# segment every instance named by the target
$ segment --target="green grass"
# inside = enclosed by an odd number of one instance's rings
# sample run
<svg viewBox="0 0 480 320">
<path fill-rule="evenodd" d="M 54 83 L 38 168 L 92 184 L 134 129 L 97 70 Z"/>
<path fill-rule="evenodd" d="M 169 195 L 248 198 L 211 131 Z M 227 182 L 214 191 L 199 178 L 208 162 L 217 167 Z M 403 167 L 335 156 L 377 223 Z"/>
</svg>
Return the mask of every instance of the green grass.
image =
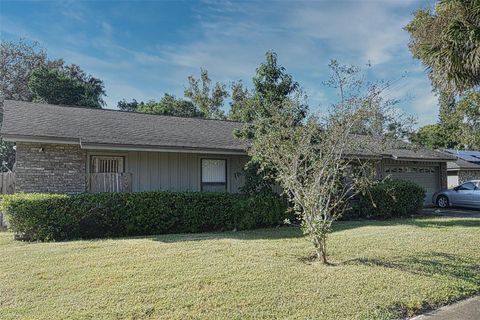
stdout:
<svg viewBox="0 0 480 320">
<path fill-rule="evenodd" d="M 435 307 L 480 292 L 480 219 L 457 218 L 453 219 L 436 219 L 397 220 L 382 222 L 340 222 L 328 241 L 330 258 L 336 265 L 327 266 L 311 261 L 312 248 L 297 228 L 286 228 L 240 232 L 213 233 L 54 243 L 24 243 L 12 240 L 13 234 L 6 232 L 0 232 L 0 318 L 5 319 L 124 319 L 219 319 L 277 318 L 300 319 L 390 319 L 418 313 L 422 309 Z"/>
</svg>

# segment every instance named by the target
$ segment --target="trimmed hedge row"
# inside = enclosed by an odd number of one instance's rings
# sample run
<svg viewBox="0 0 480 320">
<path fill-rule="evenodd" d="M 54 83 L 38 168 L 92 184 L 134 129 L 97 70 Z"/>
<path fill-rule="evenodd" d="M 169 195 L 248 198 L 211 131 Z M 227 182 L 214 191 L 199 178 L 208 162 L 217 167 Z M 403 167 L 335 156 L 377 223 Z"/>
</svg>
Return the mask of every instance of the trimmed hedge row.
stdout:
<svg viewBox="0 0 480 320">
<path fill-rule="evenodd" d="M 420 186 L 413 182 L 403 180 L 387 179 L 376 183 L 370 189 L 358 198 L 360 199 L 351 212 L 347 214 L 345 218 L 382 219 L 394 218 L 410 216 L 417 213 L 423 206 L 425 195 L 425 190 Z"/>
<path fill-rule="evenodd" d="M 159 234 L 251 229 L 277 225 L 287 218 L 286 204 L 280 197 L 270 194 L 263 194 L 255 196 L 247 196 L 238 194 L 186 192 L 140 192 L 138 193 L 106 193 L 73 195 L 55 194 L 21 194 L 7 195 L 2 198 L 1 208 L 6 215 L 10 228 L 24 239 L 34 241 L 38 240 L 43 241 L 62 240 L 82 238 L 100 238 Z"/>
</svg>

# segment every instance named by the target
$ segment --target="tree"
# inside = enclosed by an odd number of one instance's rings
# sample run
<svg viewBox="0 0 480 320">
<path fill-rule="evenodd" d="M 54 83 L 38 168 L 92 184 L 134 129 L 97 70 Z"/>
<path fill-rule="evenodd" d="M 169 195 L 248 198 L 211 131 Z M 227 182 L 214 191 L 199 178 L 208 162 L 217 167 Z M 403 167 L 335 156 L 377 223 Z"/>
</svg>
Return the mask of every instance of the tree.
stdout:
<svg viewBox="0 0 480 320">
<path fill-rule="evenodd" d="M 228 117 L 228 119 L 233 121 L 248 122 L 252 121 L 255 115 L 255 106 L 256 104 L 255 97 L 251 95 L 247 88 L 244 87 L 242 81 L 232 82 L 231 89 L 231 94 L 230 111 Z"/>
<path fill-rule="evenodd" d="M 124 99 L 124 100 L 119 101 L 117 104 L 117 108 L 122 111 L 132 112 L 136 112 L 140 104 L 143 104 L 143 102 L 138 102 L 134 99 L 130 102 L 129 102 Z"/>
<path fill-rule="evenodd" d="M 172 95 L 165 93 L 163 98 L 158 101 L 153 100 L 146 102 L 137 102 L 135 99 L 130 102 L 123 100 L 118 102 L 117 106 L 120 110 L 124 111 L 146 113 L 152 114 L 176 116 L 187 117 L 201 117 L 202 115 L 192 102 L 187 100 L 179 99 Z"/>
<path fill-rule="evenodd" d="M 427 67 L 433 86 L 438 90 L 460 94 L 480 84 L 480 7 L 477 0 L 441 0 L 436 5 L 434 11 L 427 9 L 418 10 L 413 19 L 405 28 L 410 33 L 411 39 L 409 46 L 414 57 L 421 60 Z"/>
<path fill-rule="evenodd" d="M 254 88 L 253 94 L 250 98 L 244 89 L 237 84 L 232 91 L 232 96 L 235 96 L 235 109 L 232 110 L 231 117 L 237 117 L 237 119 L 247 122 L 241 131 L 237 132 L 237 136 L 246 139 L 255 139 L 256 135 L 260 135 L 269 130 L 274 115 L 283 114 L 289 114 L 295 121 L 296 125 L 302 124 L 308 110 L 303 93 L 298 83 L 294 81 L 292 76 L 286 72 L 286 69 L 278 63 L 277 54 L 273 51 L 268 51 L 265 55 L 265 61 L 257 68 L 255 77 L 253 78 Z M 248 194 L 271 191 L 274 182 L 273 173 L 274 168 L 268 165 L 268 160 L 258 157 L 252 157 L 247 164 L 244 171 L 245 179 L 245 183 L 241 191 Z"/>
<path fill-rule="evenodd" d="M 262 167 L 267 166 L 267 172 L 277 181 L 292 204 L 301 224 L 303 232 L 310 240 L 314 246 L 317 258 L 324 263 L 328 263 L 326 240 L 332 225 L 349 207 L 353 197 L 367 188 L 372 182 L 374 177 L 373 163 L 362 160 L 361 156 L 369 146 L 377 151 L 391 146 L 400 147 L 396 141 L 385 136 L 387 128 L 379 129 L 375 121 L 367 121 L 378 116 L 378 110 L 386 109 L 389 105 L 382 98 L 382 88 L 375 85 L 369 86 L 364 90 L 359 90 L 361 82 L 355 69 L 341 66 L 334 62 L 330 65 L 333 72 L 332 84 L 341 92 L 339 102 L 332 106 L 325 117 L 321 119 L 310 115 L 302 123 L 298 122 L 298 100 L 284 99 L 281 108 L 275 107 L 270 108 L 270 117 L 254 119 L 252 125 L 257 128 L 255 136 L 249 140 L 251 146 L 248 150 L 249 155 Z M 359 136 L 356 132 L 361 127 L 364 134 Z"/>
<path fill-rule="evenodd" d="M 455 114 L 456 119 L 460 123 L 458 131 L 458 145 L 460 148 L 477 150 L 480 149 L 480 92 L 472 91 L 465 95 L 465 97 L 458 102 Z"/>
<path fill-rule="evenodd" d="M 448 137 L 448 134 L 445 129 L 441 124 L 437 123 L 438 124 L 433 124 L 424 126 L 419 129 L 416 133 L 412 135 L 411 141 L 422 146 L 432 150 L 442 148 L 453 148 L 456 144 L 451 142 L 453 137 Z"/>
<path fill-rule="evenodd" d="M 225 85 L 218 82 L 217 81 L 211 89 L 212 81 L 208 75 L 208 71 L 204 69 L 201 69 L 201 74 L 199 79 L 196 79 L 192 74 L 188 78 L 189 85 L 184 92 L 185 97 L 190 98 L 195 107 L 198 109 L 204 118 L 215 119 L 223 119 L 226 118 L 222 109 L 224 101 L 228 96 L 228 93 Z"/>
<path fill-rule="evenodd" d="M 300 90 L 299 84 L 296 82 L 290 74 L 286 73 L 286 69 L 282 66 L 278 65 L 277 53 L 271 50 L 265 54 L 266 61 L 256 69 L 256 75 L 253 79 L 255 90 L 255 94 L 259 96 L 262 99 L 269 103 L 281 103 L 289 96 Z"/>
<path fill-rule="evenodd" d="M 2 40 L 0 44 L 0 101 L 7 100 L 32 101 L 32 95 L 28 86 L 28 82 L 34 70 L 41 67 L 56 68 L 63 65 L 62 59 L 56 60 L 48 60 L 47 55 L 43 48 L 42 49 L 36 41 L 30 44 L 22 40 L 17 43 Z"/>
<path fill-rule="evenodd" d="M 477 91 L 470 91 L 465 93 L 462 97 L 457 100 L 444 100 L 444 105 L 441 104 L 440 115 L 440 120 L 437 124 L 425 126 L 419 129 L 417 133 L 412 137 L 412 141 L 426 147 L 431 149 L 446 148 L 473 149 L 480 149 L 480 93 Z"/>
<path fill-rule="evenodd" d="M 96 108 L 102 108 L 105 104 L 103 97 L 105 94 L 104 85 L 102 81 L 89 75 L 87 76 L 77 65 L 71 65 L 53 69 L 45 67 L 41 67 L 33 71 L 28 84 L 34 101 L 53 104 L 70 105 L 82 106 Z"/>
<path fill-rule="evenodd" d="M 192 102 L 181 99 L 176 99 L 175 96 L 169 94 L 165 94 L 160 101 L 156 102 L 153 101 L 145 103 L 141 103 L 137 108 L 137 112 L 166 115 L 188 117 L 200 117 L 202 113 L 200 113 Z"/>
</svg>

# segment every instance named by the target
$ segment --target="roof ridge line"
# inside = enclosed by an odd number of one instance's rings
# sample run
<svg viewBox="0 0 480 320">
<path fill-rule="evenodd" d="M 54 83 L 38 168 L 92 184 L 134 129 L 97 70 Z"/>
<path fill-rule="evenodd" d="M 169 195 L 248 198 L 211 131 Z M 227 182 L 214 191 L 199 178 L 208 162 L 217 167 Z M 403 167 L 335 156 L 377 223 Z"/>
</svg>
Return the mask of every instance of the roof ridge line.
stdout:
<svg viewBox="0 0 480 320">
<path fill-rule="evenodd" d="M 5 99 L 4 102 L 11 102 L 15 103 L 47 105 L 53 107 L 66 108 L 85 109 L 89 110 L 100 111 L 115 112 L 129 114 L 134 114 L 150 116 L 168 117 L 173 118 L 190 119 L 206 121 L 212 121 L 225 122 L 243 124 L 246 122 L 237 121 L 225 119 L 214 119 L 198 117 L 192 117 L 172 115 L 156 114 L 141 112 L 120 110 L 116 109 L 106 108 L 96 108 L 84 106 L 70 105 L 65 105 L 36 102 L 32 102 L 26 101 Z"/>
</svg>

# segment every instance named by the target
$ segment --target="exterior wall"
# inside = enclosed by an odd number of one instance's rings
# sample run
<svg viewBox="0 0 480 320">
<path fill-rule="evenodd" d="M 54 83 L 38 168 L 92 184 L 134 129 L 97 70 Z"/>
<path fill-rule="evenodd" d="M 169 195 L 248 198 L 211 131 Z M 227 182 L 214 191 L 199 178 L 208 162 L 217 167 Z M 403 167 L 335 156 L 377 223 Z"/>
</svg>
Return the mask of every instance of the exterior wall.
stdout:
<svg viewBox="0 0 480 320">
<path fill-rule="evenodd" d="M 238 174 L 248 160 L 248 156 L 234 155 L 203 154 L 195 153 L 157 152 L 117 152 L 96 150 L 88 152 L 88 160 L 93 155 L 106 155 L 123 156 L 125 160 L 125 172 L 132 173 L 132 191 L 136 192 L 141 191 L 163 190 L 168 191 L 201 191 L 201 184 L 200 167 L 202 158 L 227 159 L 227 191 L 232 192 L 239 192 L 239 188 L 244 184 L 244 177 Z"/>
<path fill-rule="evenodd" d="M 448 187 L 448 183 L 447 168 L 447 164 L 446 162 L 442 162 L 441 164 L 440 162 L 440 177 L 441 189 L 447 189 Z"/>
<path fill-rule="evenodd" d="M 452 188 L 459 185 L 459 181 L 458 172 L 455 171 L 451 172 L 453 171 L 449 172 L 447 177 L 448 181 L 448 188 Z"/>
<path fill-rule="evenodd" d="M 86 151 L 81 149 L 78 145 L 29 143 L 18 142 L 16 145 L 16 156 L 15 175 L 16 181 L 15 192 L 35 192 L 58 193 L 78 193 L 86 191 Z"/>
<path fill-rule="evenodd" d="M 462 170 L 458 172 L 458 184 L 461 184 L 467 181 L 472 180 L 480 180 L 480 170 Z"/>
</svg>

